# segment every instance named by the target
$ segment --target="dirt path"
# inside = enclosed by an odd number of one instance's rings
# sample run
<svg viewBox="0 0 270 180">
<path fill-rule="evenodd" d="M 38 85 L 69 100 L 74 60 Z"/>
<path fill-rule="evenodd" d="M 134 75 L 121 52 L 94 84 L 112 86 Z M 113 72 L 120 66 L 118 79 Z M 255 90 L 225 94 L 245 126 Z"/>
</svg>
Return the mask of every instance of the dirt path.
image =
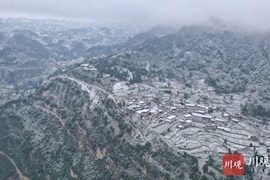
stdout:
<svg viewBox="0 0 270 180">
<path fill-rule="evenodd" d="M 31 180 L 27 177 L 22 175 L 21 171 L 19 169 L 16 164 L 14 160 L 4 153 L 5 152 L 0 151 L 0 155 L 4 156 L 4 157 L 10 161 L 10 162 L 14 167 L 18 175 L 20 180 Z"/>
</svg>

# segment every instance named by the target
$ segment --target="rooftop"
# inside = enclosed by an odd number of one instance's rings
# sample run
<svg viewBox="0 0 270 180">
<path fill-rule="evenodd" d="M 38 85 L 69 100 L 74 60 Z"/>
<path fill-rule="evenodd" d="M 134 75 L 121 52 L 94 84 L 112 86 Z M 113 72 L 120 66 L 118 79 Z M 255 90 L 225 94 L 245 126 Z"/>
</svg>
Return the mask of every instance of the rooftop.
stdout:
<svg viewBox="0 0 270 180">
<path fill-rule="evenodd" d="M 149 109 L 144 109 L 136 111 L 136 113 L 140 114 L 149 112 Z"/>
<path fill-rule="evenodd" d="M 186 106 L 193 107 L 195 107 L 195 104 L 186 104 Z"/>
<path fill-rule="evenodd" d="M 215 118 L 216 121 L 223 122 L 227 122 L 227 120 Z"/>
<path fill-rule="evenodd" d="M 177 117 L 175 115 L 171 115 L 166 118 L 170 120 L 171 120 Z"/>
<path fill-rule="evenodd" d="M 232 119 L 232 121 L 236 122 L 240 122 L 239 121 L 238 119 Z"/>
<path fill-rule="evenodd" d="M 211 119 L 213 117 L 209 115 L 205 115 L 197 113 L 192 113 L 192 116 L 202 117 L 203 118 L 207 118 Z"/>
<path fill-rule="evenodd" d="M 197 104 L 197 107 L 199 107 L 207 109 L 209 108 L 206 106 L 201 105 Z"/>
<path fill-rule="evenodd" d="M 192 116 L 191 114 L 187 114 L 183 116 L 186 118 L 188 118 Z"/>
<path fill-rule="evenodd" d="M 192 123 L 192 120 L 186 120 L 186 123 Z"/>
</svg>

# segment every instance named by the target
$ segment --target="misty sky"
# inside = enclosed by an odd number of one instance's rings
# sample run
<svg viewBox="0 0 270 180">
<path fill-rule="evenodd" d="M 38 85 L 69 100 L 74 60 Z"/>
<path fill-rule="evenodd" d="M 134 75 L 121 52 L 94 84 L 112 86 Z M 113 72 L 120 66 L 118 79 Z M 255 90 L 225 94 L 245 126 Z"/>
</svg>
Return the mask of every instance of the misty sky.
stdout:
<svg viewBox="0 0 270 180">
<path fill-rule="evenodd" d="M 90 20 L 106 22 L 106 21 L 115 22 L 143 23 L 158 24 L 189 24 L 205 22 L 211 17 L 215 16 L 229 23 L 245 25 L 256 27 L 269 28 L 270 26 L 270 0 L 0 0 L 0 17 L 19 17 L 42 18 L 52 18 L 78 20 Z"/>
</svg>

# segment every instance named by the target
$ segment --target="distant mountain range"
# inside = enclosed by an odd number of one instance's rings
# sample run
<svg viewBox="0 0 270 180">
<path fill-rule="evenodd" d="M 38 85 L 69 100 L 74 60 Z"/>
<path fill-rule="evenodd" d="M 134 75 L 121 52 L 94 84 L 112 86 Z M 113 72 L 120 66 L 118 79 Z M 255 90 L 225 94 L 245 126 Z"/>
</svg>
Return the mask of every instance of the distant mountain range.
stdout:
<svg viewBox="0 0 270 180">
<path fill-rule="evenodd" d="M 232 93 L 246 93 L 249 100 L 247 103 L 263 105 L 266 109 L 265 111 L 270 108 L 269 104 L 270 88 L 269 79 L 270 75 L 269 42 L 269 33 L 257 33 L 245 32 L 234 30 L 230 31 L 216 28 L 209 26 L 193 26 L 182 27 L 179 31 L 171 33 L 167 35 L 158 36 L 151 32 L 140 34 L 126 42 L 115 46 L 105 46 L 97 48 L 91 48 L 86 56 L 86 59 L 95 56 L 107 54 L 107 57 L 96 60 L 94 60 L 94 64 L 99 65 L 104 68 L 112 65 L 126 67 L 132 64 L 129 69 L 134 69 L 134 66 L 144 68 L 148 62 L 152 70 L 146 75 L 142 70 L 139 75 L 152 77 L 157 76 L 163 78 L 176 79 L 180 81 L 188 83 L 190 79 L 189 75 L 193 73 L 198 73 L 206 79 L 207 83 L 215 88 L 217 93 L 223 93 L 227 94 Z M 119 57 L 114 55 L 119 53 Z"/>
<path fill-rule="evenodd" d="M 215 179 L 214 174 L 200 172 L 197 158 L 169 146 L 160 135 L 148 128 L 143 122 L 134 120 L 134 116 L 125 109 L 122 101 L 114 97 L 105 84 L 100 83 L 100 79 L 105 75 L 131 83 L 139 83 L 145 80 L 154 79 L 165 82 L 174 79 L 191 87 L 193 73 L 204 80 L 220 94 L 245 93 L 248 100 L 243 107 L 244 114 L 269 120 L 270 70 L 269 58 L 270 44 L 269 33 L 254 33 L 197 25 L 183 27 L 179 30 L 172 28 L 159 26 L 143 33 L 140 27 L 108 27 L 94 26 L 90 27 L 51 20 L 45 21 L 14 19 L 0 19 L 1 30 L 0 35 L 0 82 L 5 85 L 0 87 L 0 98 L 3 102 L 0 107 L 0 179 L 159 179 Z M 81 68 L 82 63 L 88 63 L 96 69 L 95 76 Z M 23 89 L 24 94 L 15 98 L 9 94 L 18 94 Z"/>
</svg>

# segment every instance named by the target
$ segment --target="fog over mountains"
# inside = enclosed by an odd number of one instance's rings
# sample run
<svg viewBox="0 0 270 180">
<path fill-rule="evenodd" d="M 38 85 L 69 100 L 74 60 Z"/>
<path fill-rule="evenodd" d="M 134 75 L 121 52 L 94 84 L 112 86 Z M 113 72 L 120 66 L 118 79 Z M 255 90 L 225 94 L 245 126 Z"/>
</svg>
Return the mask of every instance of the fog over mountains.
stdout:
<svg viewBox="0 0 270 180">
<path fill-rule="evenodd" d="M 268 0 L 215 1 L 211 0 L 168 0 L 144 0 L 132 1 L 114 0 L 88 1 L 84 0 L 74 1 L 39 1 L 29 0 L 23 1 L 12 0 L 0 3 L 0 159 L 0 179 L 14 180 L 51 179 L 114 180 L 146 179 L 173 180 L 258 179 L 269 180 L 270 171 L 266 164 L 249 164 L 248 160 L 253 157 L 263 157 L 265 161 L 270 155 L 270 41 Z M 222 169 L 222 157 L 228 153 L 241 153 L 245 159 L 243 176 L 224 176 Z"/>
<path fill-rule="evenodd" d="M 217 17 L 226 23 L 259 29 L 269 29 L 269 25 L 268 20 L 270 16 L 269 9 L 269 1 L 265 0 L 240 0 L 236 1 L 232 0 L 203 0 L 171 0 L 167 1 L 161 0 L 139 0 L 135 1 L 115 0 L 113 1 L 109 0 L 91 1 L 85 0 L 71 1 L 73 0 L 41 1 L 27 0 L 22 2 L 18 0 L 12 0 L 8 1 L 0 1 L 0 15 L 4 17 L 17 17 L 40 18 L 56 18 L 72 20 L 81 20 L 107 23 L 111 22 L 115 23 L 142 24 L 154 26 L 155 25 L 186 25 L 202 23 L 206 23 L 211 17 Z"/>
</svg>

